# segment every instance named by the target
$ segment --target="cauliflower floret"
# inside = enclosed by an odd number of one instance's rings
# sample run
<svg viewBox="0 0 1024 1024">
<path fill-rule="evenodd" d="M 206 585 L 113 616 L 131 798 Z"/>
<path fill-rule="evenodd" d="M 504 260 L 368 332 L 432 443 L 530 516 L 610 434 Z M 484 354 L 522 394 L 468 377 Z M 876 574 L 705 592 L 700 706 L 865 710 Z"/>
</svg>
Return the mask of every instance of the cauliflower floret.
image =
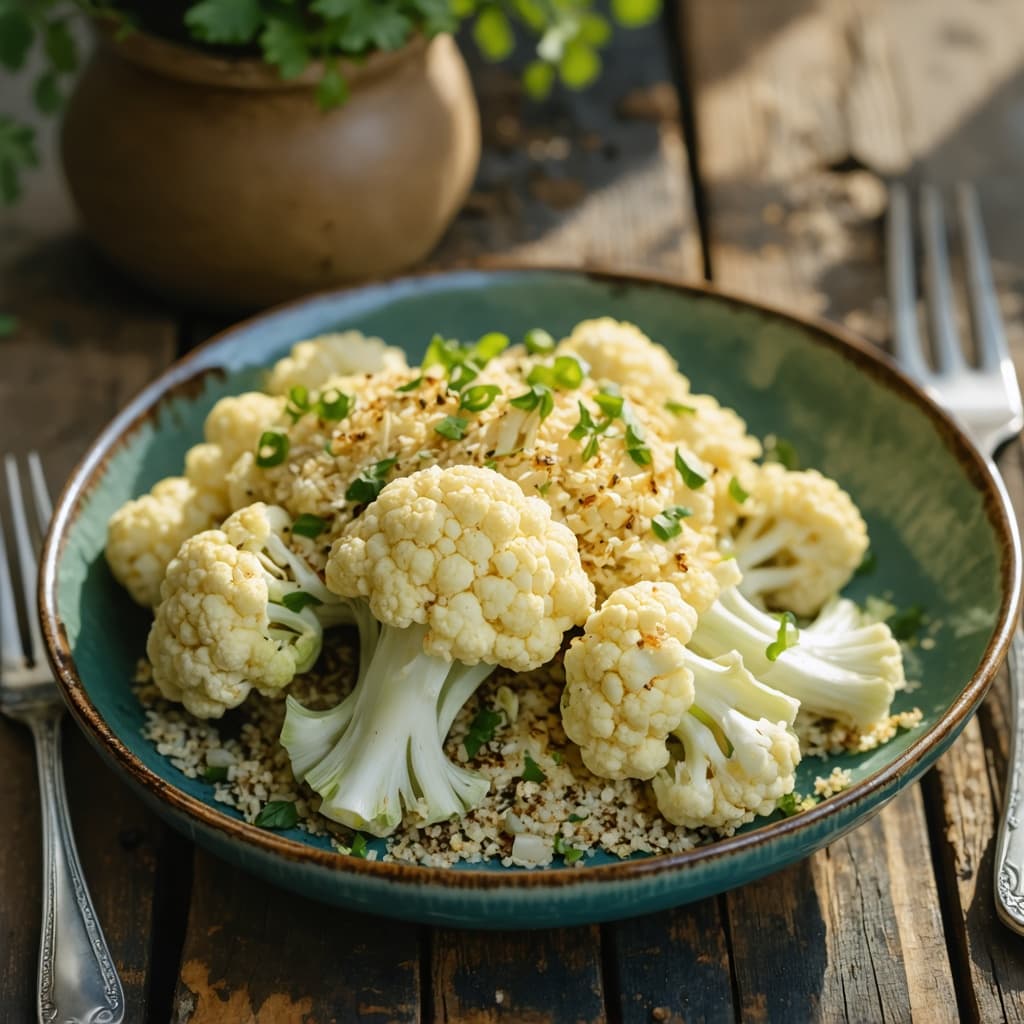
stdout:
<svg viewBox="0 0 1024 1024">
<path fill-rule="evenodd" d="M 746 596 L 772 607 L 805 616 L 815 615 L 825 602 L 846 584 L 868 549 L 867 526 L 849 495 L 834 481 L 814 470 L 791 471 L 774 462 L 761 466 L 751 482 L 748 499 L 742 504 L 741 516 L 731 543 L 743 576 L 741 590 Z"/>
<path fill-rule="evenodd" d="M 679 599 L 669 584 L 641 583 L 614 592 L 585 623 L 583 636 L 574 639 L 564 658 L 566 684 L 561 703 L 562 723 L 567 737 L 581 748 L 582 761 L 594 774 L 611 779 L 650 779 L 669 762 L 666 738 L 675 730 L 694 699 L 693 676 L 684 663 L 685 647 L 698 620 L 695 611 Z"/>
<path fill-rule="evenodd" d="M 487 794 L 488 781 L 447 759 L 442 744 L 460 708 L 497 664 L 525 672 L 554 658 L 567 628 L 585 621 L 593 607 L 594 591 L 582 568 L 571 531 L 552 520 L 548 507 L 493 471 L 466 465 L 443 470 L 435 466 L 389 483 L 334 544 L 327 565 L 327 584 L 336 594 L 363 604 L 381 624 L 380 636 L 350 696 L 326 713 L 309 711 L 290 698 L 281 738 L 297 778 L 305 780 L 322 798 L 320 812 L 337 821 L 381 835 L 391 834 L 406 812 L 420 822 L 435 822 L 464 813 Z"/>
<path fill-rule="evenodd" d="M 579 356 L 589 365 L 591 374 L 596 380 L 614 383 L 621 388 L 631 388 L 642 394 L 655 397 L 660 402 L 668 398 L 681 398 L 689 393 L 689 383 L 665 348 L 655 343 L 635 325 L 607 317 L 578 322 L 568 338 L 562 340 L 556 350 L 560 353 L 571 353 Z"/>
<path fill-rule="evenodd" d="M 152 606 L 159 602 L 160 586 L 169 562 L 187 538 L 218 523 L 225 511 L 217 495 L 207 493 L 182 476 L 160 480 L 149 493 L 122 505 L 109 520 L 106 557 L 113 575 L 139 605 Z"/>
<path fill-rule="evenodd" d="M 317 576 L 284 541 L 290 530 L 290 519 L 284 510 L 257 504 L 230 515 L 221 529 L 207 530 L 188 538 L 168 566 L 161 588 L 161 600 L 146 644 L 155 683 L 166 698 L 181 703 L 197 717 L 215 718 L 242 702 L 253 687 L 270 696 L 286 686 L 296 674 L 310 669 L 319 654 L 322 636 L 321 615 L 330 622 L 350 620 L 336 598 L 328 592 Z"/>
<path fill-rule="evenodd" d="M 332 377 L 360 375 L 406 369 L 407 364 L 404 352 L 399 348 L 388 346 L 380 338 L 364 336 L 360 331 L 351 330 L 340 333 L 329 334 L 298 342 L 291 350 L 290 355 L 279 360 L 270 371 L 266 390 L 275 395 L 287 395 L 292 388 L 303 387 L 311 391 L 320 388 Z"/>
<path fill-rule="evenodd" d="M 660 812 L 672 823 L 689 828 L 711 827 L 731 832 L 740 825 L 773 812 L 779 798 L 794 790 L 795 770 L 800 761 L 799 743 L 792 729 L 799 703 L 761 683 L 746 669 L 740 656 L 733 651 L 712 661 L 701 660 L 701 668 L 694 671 L 695 701 L 674 732 L 673 763 L 654 777 L 652 784 Z"/>
</svg>

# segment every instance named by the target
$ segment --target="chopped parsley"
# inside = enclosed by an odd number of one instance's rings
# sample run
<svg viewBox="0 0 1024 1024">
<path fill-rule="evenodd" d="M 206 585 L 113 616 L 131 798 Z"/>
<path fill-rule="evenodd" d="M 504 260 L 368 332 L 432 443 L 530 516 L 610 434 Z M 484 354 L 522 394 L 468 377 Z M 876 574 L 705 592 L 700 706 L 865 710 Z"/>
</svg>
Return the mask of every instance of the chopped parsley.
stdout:
<svg viewBox="0 0 1024 1024">
<path fill-rule="evenodd" d="M 265 431 L 260 437 L 257 447 L 255 460 L 257 465 L 262 468 L 267 468 L 279 465 L 284 462 L 288 454 L 290 443 L 288 436 L 278 431 Z"/>
<path fill-rule="evenodd" d="M 464 436 L 467 427 L 469 423 L 467 419 L 450 415 L 443 418 L 439 423 L 435 424 L 434 429 L 436 433 L 450 440 L 461 440 Z"/>
<path fill-rule="evenodd" d="M 298 821 L 298 813 L 294 802 L 290 801 L 277 800 L 268 802 L 260 811 L 254 822 L 256 826 L 267 829 L 289 829 L 295 827 Z"/>
<path fill-rule="evenodd" d="M 542 783 L 546 781 L 547 777 L 545 773 L 541 768 L 534 760 L 528 752 L 524 756 L 524 768 L 521 776 L 522 780 L 527 782 Z"/>
<path fill-rule="evenodd" d="M 302 514 L 292 523 L 292 533 L 312 539 L 314 539 L 324 532 L 327 528 L 328 524 L 323 518 L 312 514 Z"/>
<path fill-rule="evenodd" d="M 537 410 L 541 421 L 545 420 L 554 409 L 554 397 L 551 388 L 543 384 L 532 384 L 527 392 L 510 399 L 509 405 L 529 412 Z"/>
<path fill-rule="evenodd" d="M 503 714 L 483 707 L 475 716 L 463 741 L 463 745 L 469 758 L 475 757 L 478 751 L 492 739 L 497 728 L 503 722 Z"/>
<path fill-rule="evenodd" d="M 924 625 L 927 619 L 925 609 L 919 604 L 914 604 L 903 609 L 899 609 L 886 619 L 886 623 L 889 627 L 894 638 L 900 641 L 908 641 L 913 640 Z"/>
<path fill-rule="evenodd" d="M 749 492 L 744 489 L 738 478 L 734 476 L 730 481 L 728 488 L 728 492 L 731 498 L 736 502 L 740 504 L 744 503 L 749 497 Z"/>
<path fill-rule="evenodd" d="M 800 465 L 799 457 L 793 444 L 785 439 L 771 433 L 764 438 L 764 462 L 777 462 L 783 465 L 787 470 L 794 470 L 799 469 Z"/>
<path fill-rule="evenodd" d="M 362 504 L 368 503 L 375 500 L 385 485 L 387 475 L 397 462 L 397 458 L 393 457 L 378 462 L 364 468 L 359 474 L 349 485 L 345 493 L 346 501 Z"/>
<path fill-rule="evenodd" d="M 550 352 L 555 348 L 555 341 L 551 334 L 545 330 L 540 328 L 535 328 L 526 332 L 524 339 L 524 344 L 528 353 L 532 355 L 538 355 Z"/>
<path fill-rule="evenodd" d="M 411 392 L 419 389 L 423 382 L 424 376 L 420 375 L 407 383 L 396 388 L 397 392 L 406 393 Z"/>
<path fill-rule="evenodd" d="M 503 391 L 498 385 L 475 385 L 463 391 L 460 400 L 460 409 L 465 409 L 471 412 L 480 412 L 489 407 Z"/>
<path fill-rule="evenodd" d="M 797 628 L 795 615 L 789 611 L 785 611 L 779 617 L 779 624 L 775 640 L 766 647 L 765 653 L 768 660 L 774 662 L 784 651 L 798 643 L 799 637 L 799 632 Z"/>
<path fill-rule="evenodd" d="M 706 484 L 707 478 L 691 468 L 683 458 L 677 447 L 674 459 L 676 468 L 680 474 L 685 485 L 691 490 L 698 490 Z"/>
<path fill-rule="evenodd" d="M 584 367 L 576 357 L 568 355 L 556 356 L 551 365 L 537 365 L 533 367 L 527 377 L 527 383 L 531 385 L 542 384 L 556 390 L 573 390 L 579 388 L 585 377 Z"/>
<path fill-rule="evenodd" d="M 682 531 L 681 520 L 692 515 L 692 510 L 684 506 L 670 506 L 652 518 L 652 530 L 659 539 L 666 542 L 679 535 Z"/>
<path fill-rule="evenodd" d="M 322 604 L 321 600 L 309 593 L 304 591 L 293 591 L 283 595 L 279 603 L 292 612 L 299 613 L 305 608 L 311 606 L 318 606 Z"/>
<path fill-rule="evenodd" d="M 696 407 L 672 400 L 667 400 L 664 404 L 664 408 L 675 416 L 688 415 L 696 414 Z"/>
<path fill-rule="evenodd" d="M 560 835 L 556 835 L 553 842 L 553 850 L 555 854 L 563 856 L 565 863 L 570 864 L 574 863 L 583 857 L 583 851 L 573 846 Z"/>
<path fill-rule="evenodd" d="M 805 797 L 796 792 L 791 792 L 778 798 L 776 805 L 777 809 L 786 817 L 792 816 L 805 810 L 809 809 L 809 805 L 813 806 L 818 801 L 813 797 Z"/>
<path fill-rule="evenodd" d="M 206 782 L 214 783 L 226 781 L 228 774 L 228 770 L 227 766 L 221 765 L 207 765 L 204 770 L 203 777 Z"/>
</svg>

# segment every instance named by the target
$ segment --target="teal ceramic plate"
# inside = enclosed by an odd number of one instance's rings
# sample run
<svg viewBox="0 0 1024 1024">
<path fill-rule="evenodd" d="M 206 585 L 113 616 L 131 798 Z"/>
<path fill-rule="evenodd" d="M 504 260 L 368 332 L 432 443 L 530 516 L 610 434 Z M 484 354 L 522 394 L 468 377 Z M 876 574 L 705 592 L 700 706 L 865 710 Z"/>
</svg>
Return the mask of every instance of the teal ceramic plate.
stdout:
<svg viewBox="0 0 1024 1024">
<path fill-rule="evenodd" d="M 303 300 L 234 327 L 178 363 L 140 394 L 104 431 L 77 469 L 61 498 L 44 557 L 41 612 L 53 661 L 73 715 L 99 750 L 173 826 L 229 861 L 315 899 L 390 916 L 476 927 L 554 926 L 630 916 L 707 896 L 767 874 L 840 837 L 917 778 L 953 741 L 981 700 L 1004 654 L 1018 605 L 1021 554 L 996 481 L 954 425 L 876 353 L 837 329 L 804 321 L 717 293 L 647 278 L 553 270 L 511 269 L 418 276 Z M 818 467 L 848 488 L 868 521 L 878 569 L 849 588 L 855 599 L 890 590 L 900 605 L 921 603 L 942 626 L 912 671 L 923 685 L 899 698 L 897 708 L 919 706 L 924 723 L 872 753 L 836 759 L 853 773 L 854 786 L 810 811 L 785 820 L 772 820 L 695 851 L 620 862 L 598 857 L 581 867 L 528 871 L 488 866 L 431 869 L 344 857 L 299 830 L 275 834 L 246 824 L 214 800 L 211 786 L 178 773 L 141 735 L 143 716 L 128 683 L 144 646 L 148 618 L 115 586 L 103 559 L 106 520 L 116 507 L 166 475 L 179 473 L 186 448 L 200 440 L 204 417 L 217 398 L 258 386 L 263 369 L 297 340 L 336 329 L 357 328 L 406 347 L 416 359 L 432 331 L 463 338 L 498 329 L 515 336 L 538 324 L 559 333 L 597 314 L 633 321 L 670 349 L 698 391 L 708 391 L 741 412 L 755 434 L 775 433 L 793 441 L 805 464 Z M 801 767 L 800 790 L 830 767 L 809 759 Z"/>
</svg>

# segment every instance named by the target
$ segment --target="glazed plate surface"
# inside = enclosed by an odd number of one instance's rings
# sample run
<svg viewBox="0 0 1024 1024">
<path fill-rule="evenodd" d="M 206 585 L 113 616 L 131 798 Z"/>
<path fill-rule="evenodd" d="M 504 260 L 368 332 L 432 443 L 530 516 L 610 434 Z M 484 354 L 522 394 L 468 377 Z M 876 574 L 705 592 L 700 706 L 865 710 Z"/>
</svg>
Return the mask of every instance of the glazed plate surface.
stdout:
<svg viewBox="0 0 1024 1024">
<path fill-rule="evenodd" d="M 946 418 L 869 348 L 829 327 L 800 320 L 714 292 L 654 279 L 558 270 L 514 269 L 431 274 L 309 298 L 234 327 L 177 364 L 136 398 L 96 441 L 64 490 L 43 558 L 42 614 L 52 658 L 73 716 L 102 753 L 170 823 L 229 861 L 314 899 L 396 917 L 473 927 L 559 926 L 630 916 L 706 897 L 776 870 L 837 839 L 918 778 L 950 744 L 979 704 L 1002 658 L 1017 611 L 1020 571 L 1019 545 L 997 485 L 975 452 Z M 263 370 L 301 338 L 352 327 L 405 347 L 416 361 L 433 332 L 469 339 L 495 329 L 519 338 L 530 327 L 543 326 L 557 337 L 582 319 L 602 315 L 633 321 L 672 352 L 694 387 L 737 409 L 757 436 L 774 433 L 794 444 L 803 465 L 819 468 L 851 492 L 867 520 L 877 567 L 847 588 L 852 598 L 889 594 L 900 607 L 919 603 L 938 624 L 933 649 L 916 651 L 907 673 L 921 686 L 897 697 L 896 709 L 920 707 L 923 724 L 871 753 L 802 763 L 796 788 L 805 792 L 835 764 L 851 770 L 855 785 L 813 810 L 791 818 L 765 820 L 732 837 L 687 853 L 620 861 L 600 854 L 579 867 L 528 871 L 487 865 L 433 869 L 347 858 L 302 831 L 271 832 L 248 825 L 213 799 L 213 785 L 181 775 L 142 735 L 143 713 L 128 683 L 144 647 L 149 618 L 114 583 L 103 558 L 107 518 L 120 504 L 181 469 L 185 450 L 201 439 L 204 416 L 219 397 L 259 387 Z"/>
</svg>

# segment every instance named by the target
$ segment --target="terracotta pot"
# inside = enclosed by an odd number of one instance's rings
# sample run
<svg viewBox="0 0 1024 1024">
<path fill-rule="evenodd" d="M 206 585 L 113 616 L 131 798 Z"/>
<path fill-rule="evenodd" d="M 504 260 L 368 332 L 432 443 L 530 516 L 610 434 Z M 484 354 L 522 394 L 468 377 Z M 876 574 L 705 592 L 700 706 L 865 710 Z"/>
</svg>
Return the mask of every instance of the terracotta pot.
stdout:
<svg viewBox="0 0 1024 1024">
<path fill-rule="evenodd" d="M 118 42 L 105 33 L 70 102 L 63 127 L 63 160 L 71 191 L 89 233 L 114 263 L 142 283 L 182 302 L 226 310 L 254 308 L 341 283 L 390 273 L 422 259 L 437 242 L 471 187 L 480 152 L 479 116 L 466 66 L 451 37 L 416 38 L 400 51 L 372 55 L 364 64 L 345 66 L 352 93 L 345 107 L 321 113 L 314 94 L 318 68 L 288 83 L 257 59 L 225 59 L 138 33 Z"/>
</svg>

